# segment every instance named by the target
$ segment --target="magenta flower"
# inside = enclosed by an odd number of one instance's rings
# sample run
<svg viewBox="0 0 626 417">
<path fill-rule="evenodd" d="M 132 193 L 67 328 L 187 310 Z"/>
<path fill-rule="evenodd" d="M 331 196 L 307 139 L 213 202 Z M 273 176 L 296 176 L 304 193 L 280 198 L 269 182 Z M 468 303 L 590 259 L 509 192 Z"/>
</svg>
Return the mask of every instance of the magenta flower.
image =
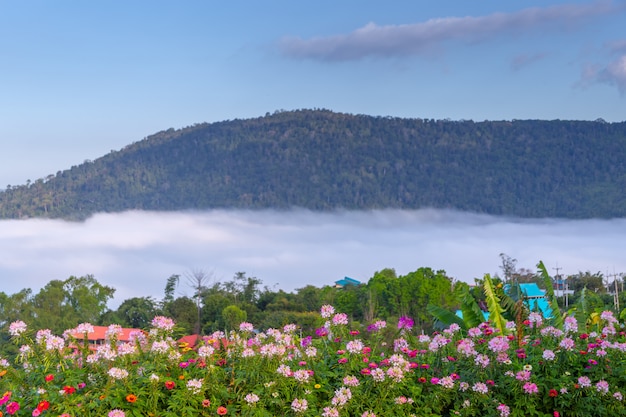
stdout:
<svg viewBox="0 0 626 417">
<path fill-rule="evenodd" d="M 20 408 L 20 404 L 14 401 L 13 401 L 6 406 L 6 412 L 10 415 L 12 415 L 16 413 Z"/>
<path fill-rule="evenodd" d="M 316 331 L 315 332 L 318 337 L 324 337 L 328 335 L 329 333 L 327 328 L 323 327 L 316 329 Z"/>
<path fill-rule="evenodd" d="M 413 328 L 414 324 L 414 320 L 411 318 L 407 316 L 402 316 L 399 318 L 398 325 L 398 329 L 403 329 L 410 330 Z"/>
</svg>

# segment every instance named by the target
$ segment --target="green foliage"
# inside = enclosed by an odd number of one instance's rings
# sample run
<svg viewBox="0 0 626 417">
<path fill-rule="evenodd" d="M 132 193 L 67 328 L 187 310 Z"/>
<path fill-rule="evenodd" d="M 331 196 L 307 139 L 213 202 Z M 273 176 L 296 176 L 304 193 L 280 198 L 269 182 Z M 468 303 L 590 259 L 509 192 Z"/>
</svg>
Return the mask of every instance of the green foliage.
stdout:
<svg viewBox="0 0 626 417">
<path fill-rule="evenodd" d="M 427 307 L 427 312 L 432 315 L 435 319 L 434 327 L 440 330 L 449 326 L 454 323 L 458 324 L 464 331 L 468 330 L 467 323 L 461 318 L 454 313 L 450 311 L 436 305 L 430 304 Z"/>
<path fill-rule="evenodd" d="M 551 321 L 555 327 L 559 329 L 563 329 L 564 320 L 559 307 L 558 302 L 553 289 L 552 280 L 547 271 L 545 266 L 541 260 L 537 266 L 545 287 L 546 295 L 550 308 L 552 312 L 552 316 Z"/>
<path fill-rule="evenodd" d="M 460 286 L 456 293 L 459 298 L 461 303 L 460 308 L 463 315 L 463 319 L 466 328 L 476 327 L 485 321 L 485 317 L 483 312 L 475 298 L 470 291 L 468 285 Z"/>
<path fill-rule="evenodd" d="M 0 218 L 55 217 L 82 219 L 96 212 L 113 212 L 131 209 L 162 210 L 225 208 L 253 209 L 302 207 L 314 210 L 402 208 L 411 209 L 424 207 L 451 208 L 475 212 L 526 217 L 624 217 L 626 213 L 626 175 L 621 168 L 626 157 L 626 123 L 525 120 L 484 122 L 389 118 L 342 114 L 324 110 L 299 110 L 276 113 L 258 118 L 197 125 L 178 130 L 163 131 L 104 156 L 24 185 L 9 187 L 0 193 Z"/>
<path fill-rule="evenodd" d="M 129 327 L 134 328 L 145 329 L 149 327 L 152 319 L 160 313 L 156 301 L 150 297 L 132 297 L 134 298 L 127 299 L 119 306 L 116 312 L 116 322 L 124 327 Z"/>
<path fill-rule="evenodd" d="M 246 321 L 247 317 L 247 313 L 235 305 L 228 305 L 222 312 L 222 316 L 227 330 L 237 330 L 239 326 L 242 322 Z"/>
<path fill-rule="evenodd" d="M 506 320 L 503 313 L 506 312 L 500 303 L 500 298 L 496 295 L 496 291 L 491 278 L 489 274 L 486 274 L 483 278 L 483 289 L 489 313 L 489 321 L 493 324 L 495 328 L 499 329 L 501 334 L 507 334 L 506 325 Z"/>
</svg>

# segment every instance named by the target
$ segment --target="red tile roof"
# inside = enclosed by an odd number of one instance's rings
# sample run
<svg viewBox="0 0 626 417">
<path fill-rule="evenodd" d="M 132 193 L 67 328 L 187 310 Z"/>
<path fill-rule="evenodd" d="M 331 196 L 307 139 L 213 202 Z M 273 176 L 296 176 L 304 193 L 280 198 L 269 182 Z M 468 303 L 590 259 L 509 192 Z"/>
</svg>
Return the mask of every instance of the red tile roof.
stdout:
<svg viewBox="0 0 626 417">
<path fill-rule="evenodd" d="M 108 330 L 108 326 L 93 326 L 94 331 L 87 334 L 88 341 L 106 340 L 106 334 Z M 141 329 L 129 328 L 121 328 L 121 331 L 118 336 L 118 341 L 123 342 L 128 342 L 130 339 L 130 333 L 136 331 L 141 331 Z M 85 334 L 79 333 L 70 333 L 73 337 L 77 339 L 82 340 Z"/>
</svg>

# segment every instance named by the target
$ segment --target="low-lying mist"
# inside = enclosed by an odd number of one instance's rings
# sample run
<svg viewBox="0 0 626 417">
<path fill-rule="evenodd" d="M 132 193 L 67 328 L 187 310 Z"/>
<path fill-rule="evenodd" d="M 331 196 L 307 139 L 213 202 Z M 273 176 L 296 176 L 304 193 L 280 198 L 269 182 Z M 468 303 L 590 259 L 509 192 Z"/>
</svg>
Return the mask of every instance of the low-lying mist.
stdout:
<svg viewBox="0 0 626 417">
<path fill-rule="evenodd" d="M 125 299 L 138 296 L 162 298 L 167 278 L 175 273 L 184 277 L 194 271 L 202 271 L 213 277 L 213 281 L 228 281 L 239 271 L 258 278 L 273 290 L 292 291 L 307 285 L 323 286 L 347 276 L 366 282 L 375 272 L 385 268 L 394 268 L 400 276 L 424 266 L 443 271 L 455 279 L 470 282 L 486 273 L 501 274 L 501 252 L 517 260 L 517 267 L 533 270 L 541 259 L 551 273 L 571 274 L 588 271 L 609 274 L 626 272 L 626 219 L 602 220 L 524 220 L 439 210 L 398 211 L 394 210 L 321 213 L 302 210 L 286 211 L 238 211 L 217 210 L 202 212 L 180 212 L 170 213 L 133 211 L 115 214 L 98 214 L 82 223 L 37 219 L 0 221 L 0 263 L 1 291 L 11 294 L 28 287 L 35 292 L 52 280 L 91 274 L 101 283 L 116 288 L 115 298 L 109 305 L 114 308 Z M 191 289 L 182 278 L 178 293 L 191 295 Z"/>
</svg>

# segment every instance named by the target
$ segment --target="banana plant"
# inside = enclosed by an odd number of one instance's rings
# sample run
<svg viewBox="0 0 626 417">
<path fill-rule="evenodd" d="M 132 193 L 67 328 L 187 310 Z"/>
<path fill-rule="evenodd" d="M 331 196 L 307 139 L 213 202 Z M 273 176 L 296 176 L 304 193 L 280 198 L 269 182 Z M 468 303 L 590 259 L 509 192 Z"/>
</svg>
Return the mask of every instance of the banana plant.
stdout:
<svg viewBox="0 0 626 417">
<path fill-rule="evenodd" d="M 560 311 L 557 299 L 555 295 L 552 283 L 552 280 L 547 271 L 545 266 L 541 260 L 537 265 L 539 275 L 540 275 L 543 280 L 544 285 L 546 289 L 546 297 L 550 308 L 552 312 L 552 316 L 551 319 L 553 326 L 559 329 L 563 329 L 564 322 L 564 318 Z"/>
<path fill-rule="evenodd" d="M 435 326 L 439 328 L 448 326 L 453 323 L 457 323 L 462 329 L 466 330 L 473 327 L 476 327 L 485 321 L 485 316 L 476 299 L 472 294 L 467 286 L 460 286 L 455 292 L 460 303 L 460 309 L 462 313 L 462 318 L 453 313 L 438 306 L 430 304 L 427 306 L 427 310 L 435 319 Z M 520 309 L 524 308 L 520 302 L 517 302 L 505 293 L 500 285 L 495 286 L 490 275 L 486 274 L 482 281 L 482 287 L 488 312 L 488 320 L 503 334 L 507 333 L 506 324 L 508 320 L 513 320 L 520 315 Z"/>
</svg>

